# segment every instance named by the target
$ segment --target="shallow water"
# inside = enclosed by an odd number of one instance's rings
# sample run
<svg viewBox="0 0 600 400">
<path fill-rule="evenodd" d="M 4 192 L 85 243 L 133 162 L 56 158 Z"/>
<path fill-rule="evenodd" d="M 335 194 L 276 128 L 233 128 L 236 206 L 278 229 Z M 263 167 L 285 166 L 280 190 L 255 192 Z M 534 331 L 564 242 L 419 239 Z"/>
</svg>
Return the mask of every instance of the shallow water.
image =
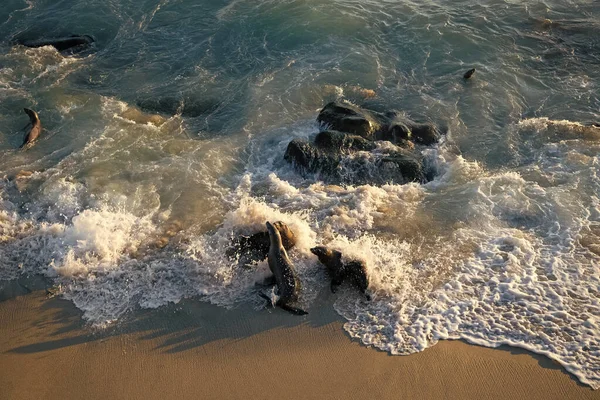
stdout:
<svg viewBox="0 0 600 400">
<path fill-rule="evenodd" d="M 192 296 L 226 307 L 252 303 L 260 311 L 264 306 L 254 285 L 268 274 L 266 261 L 246 270 L 224 255 L 232 238 L 262 229 L 266 220 L 287 222 L 300 239 L 290 254 L 303 282 L 301 305 L 308 310 L 318 306 L 317 293 L 329 290 L 326 276 L 309 248 L 322 243 L 367 262 L 374 301 L 368 302 L 344 285 L 336 295 L 335 309 L 348 319 L 344 329 L 361 341 L 396 354 L 409 354 L 434 345 L 439 339 L 460 338 L 485 346 L 512 345 L 549 356 L 591 387 L 600 388 L 600 129 L 586 125 L 600 121 L 600 9 L 597 2 L 431 2 L 346 0 L 270 1 L 23 1 L 9 0 L 0 11 L 0 172 L 0 279 L 5 281 L 28 275 L 43 275 L 54 291 L 73 301 L 93 325 L 115 324 L 128 310 L 159 307 Z M 342 187 L 323 184 L 317 177 L 300 177 L 282 158 L 289 140 L 317 133 L 316 115 L 325 103 L 340 97 L 376 110 L 400 109 L 417 121 L 432 121 L 448 132 L 440 144 L 426 151 L 427 161 L 436 168 L 436 179 L 426 184 Z M 90 51 L 66 57 L 50 47 L 31 49 L 13 44 L 18 40 L 70 35 L 91 34 L 96 40 Z M 28 151 L 18 151 L 27 119 L 22 107 L 36 109 L 45 129 L 38 144 Z M 466 82 L 461 74 L 474 66 L 478 72 Z M 34 174 L 15 178 L 22 169 Z"/>
</svg>

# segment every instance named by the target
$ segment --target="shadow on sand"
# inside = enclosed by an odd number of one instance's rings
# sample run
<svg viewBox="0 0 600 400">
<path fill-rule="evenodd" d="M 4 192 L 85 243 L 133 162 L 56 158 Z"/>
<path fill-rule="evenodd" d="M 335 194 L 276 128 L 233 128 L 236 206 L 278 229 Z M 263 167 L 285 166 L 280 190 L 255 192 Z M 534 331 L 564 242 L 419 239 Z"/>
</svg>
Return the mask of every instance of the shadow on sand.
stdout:
<svg viewBox="0 0 600 400">
<path fill-rule="evenodd" d="M 141 340 L 150 340 L 160 343 L 155 349 L 168 353 L 178 353 L 219 340 L 242 340 L 269 330 L 291 328 L 297 326 L 319 327 L 344 321 L 332 308 L 335 297 L 325 292 L 316 301 L 322 307 L 310 309 L 309 314 L 302 317 L 296 316 L 277 308 L 256 310 L 250 305 L 229 309 L 203 302 L 199 299 L 185 299 L 177 304 L 173 304 L 150 310 L 138 310 L 128 313 L 113 326 L 105 328 L 95 328 L 88 326 L 82 318 L 82 313 L 69 301 L 57 298 L 47 299 L 43 292 L 35 292 L 28 295 L 37 297 L 32 301 L 40 301 L 41 317 L 33 322 L 34 327 L 42 330 L 55 339 L 14 348 L 8 352 L 19 353 L 38 353 L 90 342 L 101 341 L 114 337 L 132 334 Z"/>
<path fill-rule="evenodd" d="M 224 341 L 224 347 L 230 340 L 237 341 L 244 340 L 266 331 L 304 326 L 315 328 L 333 324 L 333 329 L 342 329 L 343 318 L 334 311 L 333 304 L 336 297 L 324 289 L 314 303 L 320 306 L 308 309 L 309 314 L 301 317 L 293 315 L 279 309 L 254 309 L 249 305 L 231 309 L 227 309 L 195 299 L 186 299 L 177 304 L 172 304 L 152 310 L 137 310 L 129 313 L 115 325 L 101 329 L 87 326 L 82 317 L 82 313 L 69 301 L 57 298 L 47 299 L 43 292 L 37 291 L 26 296 L 36 296 L 33 301 L 40 302 L 41 317 L 33 322 L 34 327 L 42 330 L 55 339 L 22 346 L 8 350 L 8 352 L 25 354 L 45 352 L 70 346 L 94 342 L 99 342 L 124 335 L 134 335 L 139 340 L 150 340 L 159 344 L 155 347 L 156 351 L 170 354 L 182 352 L 216 341 Z M 553 370 L 561 370 L 581 387 L 588 388 L 556 362 L 544 356 L 522 349 L 503 345 L 496 349 L 518 355 L 525 354 L 535 359 L 540 367 Z M 353 340 L 346 334 L 349 340 Z"/>
</svg>

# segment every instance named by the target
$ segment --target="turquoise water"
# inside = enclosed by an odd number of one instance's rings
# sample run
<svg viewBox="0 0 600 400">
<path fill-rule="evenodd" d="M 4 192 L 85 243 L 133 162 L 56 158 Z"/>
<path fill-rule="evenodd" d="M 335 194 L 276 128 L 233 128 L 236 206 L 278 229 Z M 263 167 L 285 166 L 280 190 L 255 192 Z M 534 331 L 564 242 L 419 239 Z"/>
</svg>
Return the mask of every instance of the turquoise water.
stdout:
<svg viewBox="0 0 600 400">
<path fill-rule="evenodd" d="M 298 233 L 298 246 L 290 254 L 303 282 L 302 307 L 319 307 L 318 293 L 328 292 L 327 279 L 309 247 L 323 243 L 367 262 L 374 301 L 366 302 L 347 286 L 334 296 L 336 310 L 349 321 L 344 326 L 350 335 L 393 354 L 409 354 L 434 345 L 439 339 L 460 338 L 486 346 L 513 345 L 549 356 L 591 387 L 600 388 L 600 156 L 600 129 L 589 125 L 600 120 L 600 8 L 598 2 L 473 2 L 348 1 L 6 1 L 0 11 L 0 176 L 0 277 L 5 283 L 24 276 L 45 276 L 46 284 L 79 307 L 92 325 L 118 324 L 123 314 L 138 307 L 153 308 L 191 296 L 227 307 L 249 302 L 264 312 L 254 284 L 269 270 L 264 261 L 248 271 L 223 255 L 232 237 L 261 230 L 265 221 L 283 220 Z M 425 154 L 437 177 L 427 184 L 343 187 L 323 184 L 317 177 L 301 177 L 282 160 L 289 141 L 317 133 L 316 115 L 326 102 L 342 98 L 375 110 L 402 110 L 415 120 L 436 122 L 448 134 Z M 51 47 L 32 49 L 14 44 L 21 40 L 64 36 L 87 33 L 97 40 L 89 50 L 75 56 L 62 55 Z M 36 147 L 19 152 L 28 120 L 21 108 L 35 108 L 45 129 Z M 471 80 L 462 79 L 463 73 L 474 66 L 478 70 Z"/>
</svg>

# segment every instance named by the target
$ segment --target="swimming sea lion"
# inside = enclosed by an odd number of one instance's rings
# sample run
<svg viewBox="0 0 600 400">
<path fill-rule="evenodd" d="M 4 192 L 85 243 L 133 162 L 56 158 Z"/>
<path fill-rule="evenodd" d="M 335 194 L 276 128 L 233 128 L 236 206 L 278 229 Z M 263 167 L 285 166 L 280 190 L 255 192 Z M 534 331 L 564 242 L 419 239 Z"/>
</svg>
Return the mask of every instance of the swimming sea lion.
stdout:
<svg viewBox="0 0 600 400">
<path fill-rule="evenodd" d="M 326 266 L 328 273 L 332 279 L 330 288 L 334 294 L 337 290 L 338 286 L 342 284 L 345 279 L 348 279 L 352 285 L 359 289 L 361 293 L 365 294 L 368 301 L 371 298 L 367 291 L 369 284 L 365 262 L 357 260 L 352 260 L 346 263 L 342 263 L 342 253 L 336 250 L 332 250 L 323 246 L 318 246 L 311 249 L 311 252 L 316 255 L 321 263 Z"/>
<path fill-rule="evenodd" d="M 270 245 L 268 255 L 268 264 L 270 269 L 274 276 L 277 287 L 279 297 L 276 303 L 276 305 L 291 313 L 298 315 L 305 315 L 307 312 L 289 305 L 290 302 L 294 302 L 298 300 L 298 294 L 301 288 L 299 279 L 297 277 L 293 264 L 289 259 L 286 251 L 283 245 L 281 235 L 278 229 L 270 222 L 266 222 L 266 224 L 270 239 Z M 265 294 L 260 295 L 268 300 L 270 300 Z"/>
<path fill-rule="evenodd" d="M 474 74 L 476 70 L 477 69 L 473 68 L 469 70 L 463 75 L 464 79 L 468 79 L 472 77 L 473 73 Z"/>
<path fill-rule="evenodd" d="M 33 146 L 34 142 L 39 136 L 42 130 L 41 122 L 36 112 L 28 108 L 24 108 L 24 112 L 28 115 L 30 119 L 30 123 L 32 126 L 30 130 L 26 135 L 23 143 L 20 148 L 28 149 Z"/>
<path fill-rule="evenodd" d="M 237 254 L 241 256 L 243 262 L 247 264 L 256 261 L 264 260 L 268 255 L 270 244 L 269 232 L 259 232 L 249 236 L 242 236 L 235 240 L 234 246 L 227 250 L 227 255 L 231 257 Z M 292 230 L 287 225 L 281 221 L 277 221 L 272 225 L 279 231 L 282 241 L 283 247 L 288 250 L 294 247 L 296 243 L 296 237 Z"/>
</svg>

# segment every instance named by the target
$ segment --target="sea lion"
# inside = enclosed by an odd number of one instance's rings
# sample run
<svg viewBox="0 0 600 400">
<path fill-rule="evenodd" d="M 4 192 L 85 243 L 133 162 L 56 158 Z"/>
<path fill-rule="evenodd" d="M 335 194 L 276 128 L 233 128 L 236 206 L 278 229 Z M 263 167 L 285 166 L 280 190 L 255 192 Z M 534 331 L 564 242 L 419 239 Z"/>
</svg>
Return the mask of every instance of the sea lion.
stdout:
<svg viewBox="0 0 600 400">
<path fill-rule="evenodd" d="M 257 261 L 261 261 L 267 258 L 270 245 L 270 239 L 268 231 L 263 232 L 259 232 L 249 236 L 242 236 L 235 240 L 234 245 L 227 251 L 227 255 L 231 257 L 235 255 L 239 255 L 245 265 Z M 295 246 L 297 240 L 293 231 L 282 221 L 278 221 L 273 224 L 280 234 L 283 246 L 286 251 L 289 250 Z"/>
<path fill-rule="evenodd" d="M 464 79 L 470 79 L 472 77 L 476 70 L 477 69 L 473 68 L 469 70 L 463 75 Z"/>
<path fill-rule="evenodd" d="M 27 40 L 20 42 L 24 46 L 34 48 L 46 46 L 53 46 L 60 52 L 78 47 L 82 48 L 86 47 L 95 41 L 94 38 L 88 35 L 74 35 L 72 36 L 59 38 L 49 39 L 33 40 L 31 41 Z"/>
<path fill-rule="evenodd" d="M 330 288 L 332 293 L 336 292 L 339 285 L 343 282 L 345 275 L 345 270 L 342 261 L 342 253 L 336 250 L 332 250 L 322 246 L 318 246 L 310 249 L 311 252 L 316 255 L 321 263 L 326 266 L 328 273 L 332 280 Z"/>
<path fill-rule="evenodd" d="M 278 229 L 271 222 L 266 222 L 266 226 L 269 234 L 270 244 L 268 255 L 268 265 L 275 279 L 279 298 L 275 304 L 285 310 L 297 315 L 306 315 L 306 311 L 290 306 L 289 303 L 297 301 L 299 292 L 301 288 L 300 282 L 296 274 L 293 264 L 289 259 L 286 251 L 283 245 L 281 235 Z M 262 297 L 270 301 L 269 297 L 261 293 Z"/>
<path fill-rule="evenodd" d="M 35 142 L 39 136 L 42 130 L 41 122 L 36 112 L 28 108 L 24 108 L 24 112 L 28 115 L 30 119 L 30 123 L 32 127 L 26 135 L 23 143 L 20 148 L 28 149 L 33 146 Z"/>
<path fill-rule="evenodd" d="M 367 291 L 369 283 L 366 271 L 366 266 L 364 262 L 359 260 L 352 260 L 344 264 L 342 261 L 342 253 L 336 250 L 332 250 L 323 246 L 318 246 L 310 249 L 312 253 L 316 255 L 321 263 L 326 266 L 328 273 L 331 278 L 331 290 L 334 294 L 346 278 L 362 293 L 366 296 L 369 301 L 371 298 Z"/>
<path fill-rule="evenodd" d="M 371 296 L 367 292 L 369 282 L 367 274 L 366 265 L 363 261 L 359 260 L 352 260 L 344 265 L 346 274 L 346 277 L 350 280 L 351 284 L 359 290 L 363 294 L 364 294 L 367 300 L 371 300 Z"/>
</svg>

